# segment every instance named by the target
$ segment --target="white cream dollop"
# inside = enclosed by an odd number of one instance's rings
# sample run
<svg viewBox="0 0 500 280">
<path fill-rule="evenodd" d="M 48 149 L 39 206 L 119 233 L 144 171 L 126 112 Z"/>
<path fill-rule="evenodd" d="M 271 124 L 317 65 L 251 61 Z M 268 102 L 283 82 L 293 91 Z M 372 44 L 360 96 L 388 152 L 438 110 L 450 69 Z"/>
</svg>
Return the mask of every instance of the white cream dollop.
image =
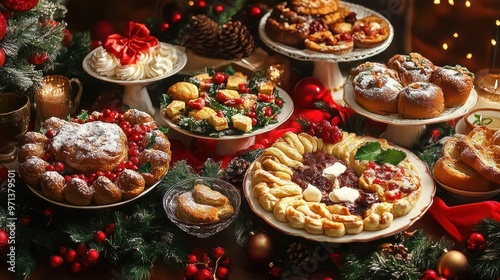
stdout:
<svg viewBox="0 0 500 280">
<path fill-rule="evenodd" d="M 339 176 L 344 173 L 347 169 L 347 167 L 343 164 L 339 162 L 335 162 L 334 164 L 324 169 L 322 175 L 327 178 L 331 180 Z"/>
<path fill-rule="evenodd" d="M 329 197 L 331 201 L 336 203 L 349 201 L 350 202 L 354 202 L 359 196 L 360 195 L 359 190 L 348 187 L 342 187 L 337 189 L 333 189 L 331 193 L 330 191 Z"/>
<path fill-rule="evenodd" d="M 108 53 L 101 45 L 96 50 L 90 60 L 90 66 L 99 74 L 103 76 L 112 77 L 116 75 L 116 69 L 120 64 L 117 58 Z"/>
<path fill-rule="evenodd" d="M 303 197 L 305 201 L 310 202 L 320 202 L 322 198 L 322 194 L 320 190 L 316 187 L 314 185 L 308 184 L 308 186 L 303 192 Z"/>
</svg>

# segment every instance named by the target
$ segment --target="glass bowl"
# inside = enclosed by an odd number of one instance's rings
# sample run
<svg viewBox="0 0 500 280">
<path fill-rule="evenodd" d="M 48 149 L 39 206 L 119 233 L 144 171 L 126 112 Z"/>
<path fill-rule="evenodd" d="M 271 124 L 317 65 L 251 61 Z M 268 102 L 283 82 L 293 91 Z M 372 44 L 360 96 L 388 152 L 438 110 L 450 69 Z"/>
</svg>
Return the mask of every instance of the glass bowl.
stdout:
<svg viewBox="0 0 500 280">
<path fill-rule="evenodd" d="M 163 198 L 163 205 L 167 215 L 172 222 L 182 230 L 189 234 L 202 238 L 206 238 L 215 234 L 226 228 L 230 224 L 234 221 L 238 214 L 241 202 L 241 195 L 237 188 L 225 181 L 217 178 L 203 177 L 195 177 L 180 181 L 170 187 L 166 192 Z M 178 197 L 182 194 L 186 192 L 192 191 L 197 184 L 203 184 L 209 187 L 213 190 L 219 192 L 227 197 L 234 210 L 233 214 L 221 220 L 211 223 L 191 223 L 178 218 L 177 213 L 176 215 L 178 204 Z"/>
</svg>

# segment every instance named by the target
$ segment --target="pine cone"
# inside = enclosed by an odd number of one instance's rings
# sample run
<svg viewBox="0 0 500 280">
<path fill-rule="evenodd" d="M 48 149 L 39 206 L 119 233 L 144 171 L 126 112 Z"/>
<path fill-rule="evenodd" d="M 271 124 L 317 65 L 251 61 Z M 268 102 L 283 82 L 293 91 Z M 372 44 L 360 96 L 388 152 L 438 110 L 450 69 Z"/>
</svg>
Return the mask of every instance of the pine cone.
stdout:
<svg viewBox="0 0 500 280">
<path fill-rule="evenodd" d="M 250 162 L 240 157 L 234 157 L 228 162 L 226 166 L 222 171 L 219 177 L 223 180 L 224 180 L 233 184 L 241 184 L 243 181 L 244 176 L 247 170 L 250 165 Z"/>
<path fill-rule="evenodd" d="M 219 31 L 219 36 L 218 47 L 220 57 L 226 59 L 237 59 L 249 56 L 253 52 L 255 45 L 254 39 L 249 31 L 246 26 L 239 21 L 228 21 L 227 23 L 223 24 Z"/>
<path fill-rule="evenodd" d="M 218 32 L 219 28 L 217 23 L 205 15 L 202 14 L 198 15 L 192 16 L 189 26 L 187 37 L 186 47 L 190 49 L 197 54 L 202 56 L 213 57 L 218 52 L 216 51 L 218 36 Z"/>
<path fill-rule="evenodd" d="M 382 252 L 386 254 L 395 256 L 397 258 L 405 260 L 410 259 L 411 259 L 411 254 L 408 253 L 408 249 L 402 244 L 396 244 L 384 243 L 380 245 L 381 252 Z"/>
<path fill-rule="evenodd" d="M 310 249 L 305 245 L 303 243 L 293 242 L 288 247 L 286 251 L 288 257 L 290 261 L 291 262 L 301 266 L 303 262 L 307 260 L 310 257 L 311 253 Z"/>
</svg>

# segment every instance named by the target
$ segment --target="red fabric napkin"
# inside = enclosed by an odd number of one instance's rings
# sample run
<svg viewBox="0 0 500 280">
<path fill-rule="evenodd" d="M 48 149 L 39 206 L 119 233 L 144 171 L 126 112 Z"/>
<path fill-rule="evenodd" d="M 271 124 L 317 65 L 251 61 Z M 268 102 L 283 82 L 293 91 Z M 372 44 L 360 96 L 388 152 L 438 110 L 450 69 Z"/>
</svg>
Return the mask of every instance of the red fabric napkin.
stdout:
<svg viewBox="0 0 500 280">
<path fill-rule="evenodd" d="M 460 242 L 464 241 L 472 232 L 474 226 L 479 223 L 482 219 L 491 218 L 497 221 L 500 221 L 500 203 L 496 201 L 488 201 L 472 203 L 454 206 L 447 206 L 445 202 L 439 197 L 435 197 L 433 203 L 429 209 L 429 211 L 433 216 L 450 235 L 455 239 Z"/>
</svg>

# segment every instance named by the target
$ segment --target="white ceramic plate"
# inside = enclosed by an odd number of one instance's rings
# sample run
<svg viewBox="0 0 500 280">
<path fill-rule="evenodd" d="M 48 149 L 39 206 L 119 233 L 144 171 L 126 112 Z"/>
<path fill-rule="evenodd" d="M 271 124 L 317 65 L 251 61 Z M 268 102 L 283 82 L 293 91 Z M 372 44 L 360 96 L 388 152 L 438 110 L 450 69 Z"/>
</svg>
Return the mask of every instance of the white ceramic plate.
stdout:
<svg viewBox="0 0 500 280">
<path fill-rule="evenodd" d="M 457 202 L 462 203 L 467 203 L 483 201 L 487 200 L 491 198 L 500 193 L 500 188 L 490 191 L 479 192 L 469 191 L 462 190 L 451 187 L 435 179 L 438 184 L 445 190 L 446 190 L 451 197 Z"/>
<path fill-rule="evenodd" d="M 304 230 L 291 228 L 288 224 L 277 220 L 272 213 L 265 210 L 260 204 L 258 200 L 253 194 L 249 172 L 246 173 L 243 183 L 243 188 L 244 194 L 252 210 L 260 217 L 265 220 L 268 224 L 282 232 L 289 235 L 302 237 L 311 240 L 321 242 L 342 243 L 371 241 L 396 234 L 410 227 L 415 222 L 420 219 L 431 205 L 435 194 L 436 186 L 428 168 L 417 156 L 410 151 L 400 147 L 395 146 L 393 147 L 405 151 L 410 161 L 416 168 L 422 179 L 422 191 L 421 196 L 413 209 L 405 216 L 395 218 L 391 226 L 385 229 L 377 231 L 364 231 L 358 234 L 352 235 L 346 235 L 342 237 L 335 238 L 324 235 L 318 235 L 310 234 Z M 253 170 L 251 165 L 248 170 Z"/>
<path fill-rule="evenodd" d="M 252 137 L 272 130 L 276 128 L 285 122 L 292 115 L 294 108 L 293 100 L 291 98 L 282 88 L 278 88 L 279 92 L 279 96 L 283 99 L 283 106 L 281 111 L 278 116 L 277 123 L 272 124 L 249 133 L 238 135 L 229 135 L 221 137 L 213 137 L 211 136 L 193 133 L 178 125 L 173 122 L 168 118 L 164 118 L 169 127 L 181 133 L 182 134 L 196 138 L 215 140 L 234 140 Z"/>
<path fill-rule="evenodd" d="M 98 205 L 92 204 L 83 206 L 73 205 L 66 202 L 61 202 L 52 200 L 46 197 L 40 189 L 36 189 L 28 186 L 31 191 L 36 195 L 45 200 L 56 205 L 68 208 L 86 210 L 92 210 L 110 208 L 123 205 L 133 201 L 145 195 L 156 187 L 161 181 L 161 180 L 149 187 L 146 187 L 142 193 L 135 197 L 128 200 L 121 201 L 116 203 L 104 205 Z"/>
<path fill-rule="evenodd" d="M 382 115 L 371 112 L 365 109 L 355 101 L 354 92 L 352 82 L 352 77 L 349 77 L 344 85 L 344 100 L 346 104 L 359 114 L 376 121 L 388 124 L 399 125 L 422 125 L 443 122 L 456 118 L 462 117 L 464 115 L 476 104 L 478 96 L 476 91 L 473 88 L 468 98 L 463 106 L 455 108 L 445 108 L 444 112 L 439 117 L 428 119 L 405 119 L 401 118 L 396 114 Z"/>
<path fill-rule="evenodd" d="M 277 42 L 273 41 L 267 34 L 265 30 L 265 25 L 267 20 L 271 13 L 270 11 L 262 17 L 259 26 L 259 36 L 266 45 L 277 52 L 292 58 L 306 61 L 319 60 L 327 62 L 340 62 L 355 61 L 367 58 L 383 52 L 391 43 L 394 35 L 394 30 L 391 24 L 380 14 L 363 6 L 351 3 L 340 1 L 340 4 L 348 7 L 351 11 L 356 13 L 358 19 L 371 15 L 375 15 L 383 19 L 385 19 L 390 29 L 390 33 L 388 38 L 380 44 L 371 48 L 356 48 L 351 52 L 346 54 L 340 55 L 318 52 L 306 49 L 300 49 Z"/>
</svg>

